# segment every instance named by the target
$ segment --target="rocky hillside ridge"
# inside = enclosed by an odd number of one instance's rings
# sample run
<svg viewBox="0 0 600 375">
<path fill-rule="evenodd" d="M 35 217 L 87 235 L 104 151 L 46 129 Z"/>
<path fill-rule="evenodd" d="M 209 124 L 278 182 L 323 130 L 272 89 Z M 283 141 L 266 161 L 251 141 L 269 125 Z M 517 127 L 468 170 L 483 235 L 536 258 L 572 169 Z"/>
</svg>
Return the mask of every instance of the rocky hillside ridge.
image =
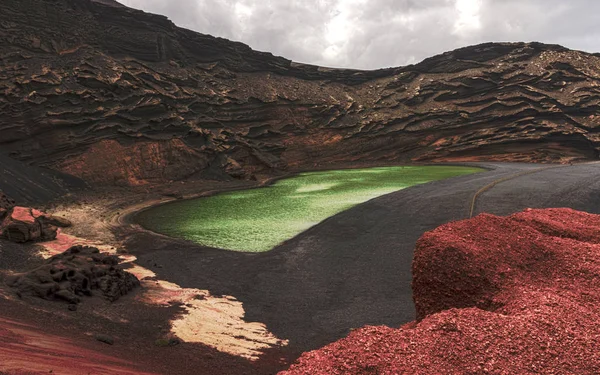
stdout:
<svg viewBox="0 0 600 375">
<path fill-rule="evenodd" d="M 289 60 L 253 50 L 245 45 L 179 28 L 163 16 L 148 14 L 110 1 L 76 0 L 8 0 L 0 2 L 0 125 L 0 153 L 28 163 L 49 167 L 97 184 L 133 185 L 209 176 L 248 178 L 282 169 L 312 168 L 316 165 L 362 161 L 508 160 L 547 162 L 596 159 L 598 155 L 600 57 L 552 45 L 533 43 L 491 43 L 456 50 L 407 67 L 369 71 L 324 68 L 294 63 Z"/>
<path fill-rule="evenodd" d="M 446 224 L 426 234 L 418 241 L 413 264 L 413 293 L 419 320 L 399 328 L 367 327 L 353 331 L 348 337 L 318 350 L 304 354 L 296 365 L 281 375 L 390 374 L 558 374 L 597 374 L 600 370 L 600 357 L 597 351 L 600 315 L 597 305 L 600 300 L 600 216 L 567 209 L 530 210 L 507 217 L 483 214 L 469 220 Z"/>
</svg>

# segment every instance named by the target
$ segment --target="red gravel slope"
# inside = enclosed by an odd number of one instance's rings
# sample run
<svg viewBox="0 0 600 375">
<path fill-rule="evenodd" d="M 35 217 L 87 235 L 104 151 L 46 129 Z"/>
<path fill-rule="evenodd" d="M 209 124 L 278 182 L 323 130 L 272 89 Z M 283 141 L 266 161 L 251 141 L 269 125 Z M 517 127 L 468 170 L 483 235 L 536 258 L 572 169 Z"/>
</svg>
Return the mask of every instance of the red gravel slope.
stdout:
<svg viewBox="0 0 600 375">
<path fill-rule="evenodd" d="M 82 342 L 77 342 L 71 339 L 50 334 L 42 331 L 37 327 L 6 319 L 0 317 L 0 374 L 23 375 L 51 374 L 72 375 L 92 374 L 101 375 L 110 375 L 114 374 L 127 375 L 152 375 L 140 370 L 132 363 L 84 346 Z"/>
<path fill-rule="evenodd" d="M 426 234 L 418 241 L 413 264 L 413 282 L 414 298 L 419 321 L 395 329 L 386 327 L 365 327 L 353 332 L 346 338 L 315 351 L 304 354 L 285 375 L 311 374 L 529 374 L 600 374 L 600 353 L 597 349 L 600 342 L 600 216 L 564 209 L 529 210 L 507 217 L 500 217 L 484 214 L 472 219 L 444 225 Z"/>
</svg>

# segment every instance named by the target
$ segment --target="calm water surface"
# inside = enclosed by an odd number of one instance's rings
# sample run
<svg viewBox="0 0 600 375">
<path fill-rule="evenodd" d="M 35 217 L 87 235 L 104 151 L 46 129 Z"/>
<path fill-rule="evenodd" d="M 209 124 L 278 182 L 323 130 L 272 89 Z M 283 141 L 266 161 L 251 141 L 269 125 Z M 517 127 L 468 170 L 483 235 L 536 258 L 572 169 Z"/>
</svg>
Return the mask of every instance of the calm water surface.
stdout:
<svg viewBox="0 0 600 375">
<path fill-rule="evenodd" d="M 240 191 L 226 192 L 209 197 L 174 202 L 144 211 L 136 217 L 137 222 L 146 228 L 158 233 L 193 241 L 206 246 L 240 251 L 255 252 L 267 251 L 279 244 L 329 217 L 358 204 L 379 196 L 419 184 L 451 177 L 479 172 L 479 168 L 449 166 L 401 166 L 360 169 L 327 171 L 304 173 L 278 182 L 268 187 Z"/>
</svg>

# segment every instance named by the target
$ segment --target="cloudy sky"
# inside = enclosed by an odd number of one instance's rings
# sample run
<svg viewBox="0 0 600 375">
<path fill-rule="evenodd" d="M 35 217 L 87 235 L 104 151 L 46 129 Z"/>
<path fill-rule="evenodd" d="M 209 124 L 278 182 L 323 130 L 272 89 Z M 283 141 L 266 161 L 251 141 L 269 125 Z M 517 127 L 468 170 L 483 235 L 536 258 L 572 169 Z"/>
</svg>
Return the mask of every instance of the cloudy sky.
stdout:
<svg viewBox="0 0 600 375">
<path fill-rule="evenodd" d="M 150 12 L 166 15 L 178 25 L 204 33 L 243 42 L 258 50 L 270 52 L 297 61 L 325 66 L 370 69 L 405 65 L 445 51 L 468 45 L 489 41 L 537 41 L 560 44 L 570 48 L 600 53 L 600 1 L 596 0 L 119 0 L 123 4 Z"/>
</svg>

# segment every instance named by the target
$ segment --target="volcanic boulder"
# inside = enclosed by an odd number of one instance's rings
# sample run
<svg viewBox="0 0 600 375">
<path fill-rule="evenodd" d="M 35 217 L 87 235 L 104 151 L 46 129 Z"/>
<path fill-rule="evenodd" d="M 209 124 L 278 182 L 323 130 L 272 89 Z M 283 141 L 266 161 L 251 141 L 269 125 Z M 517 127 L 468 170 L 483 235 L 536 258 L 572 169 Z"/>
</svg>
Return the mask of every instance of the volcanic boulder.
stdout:
<svg viewBox="0 0 600 375">
<path fill-rule="evenodd" d="M 42 212 L 32 208 L 16 206 L 4 212 L 3 218 L 0 210 L 0 219 L 3 219 L 0 225 L 0 237 L 16 242 L 22 243 L 30 241 L 46 241 L 55 239 L 57 234 L 58 227 L 66 227 L 71 226 L 71 222 L 66 219 L 50 215 L 47 215 Z"/>
<path fill-rule="evenodd" d="M 597 307 L 600 300 L 600 216 L 567 209 L 542 210 L 530 210 L 507 217 L 500 217 L 484 214 L 469 220 L 447 224 L 427 233 L 418 241 L 413 266 L 413 292 L 419 320 L 397 329 L 386 327 L 367 327 L 354 331 L 346 338 L 315 351 L 304 354 L 285 375 L 310 374 L 538 374 L 542 373 L 600 374 L 600 355 L 597 350 L 600 340 L 600 312 Z"/>
<path fill-rule="evenodd" d="M 101 253 L 97 248 L 80 246 L 74 246 L 63 253 L 48 259 L 47 263 L 28 272 L 7 277 L 6 283 L 15 290 L 18 296 L 31 296 L 51 300 L 59 300 L 74 304 L 81 302 L 81 297 L 98 295 L 112 302 L 118 299 L 139 285 L 139 280 L 133 275 L 124 271 L 118 266 L 119 260 L 118 256 Z"/>
</svg>

